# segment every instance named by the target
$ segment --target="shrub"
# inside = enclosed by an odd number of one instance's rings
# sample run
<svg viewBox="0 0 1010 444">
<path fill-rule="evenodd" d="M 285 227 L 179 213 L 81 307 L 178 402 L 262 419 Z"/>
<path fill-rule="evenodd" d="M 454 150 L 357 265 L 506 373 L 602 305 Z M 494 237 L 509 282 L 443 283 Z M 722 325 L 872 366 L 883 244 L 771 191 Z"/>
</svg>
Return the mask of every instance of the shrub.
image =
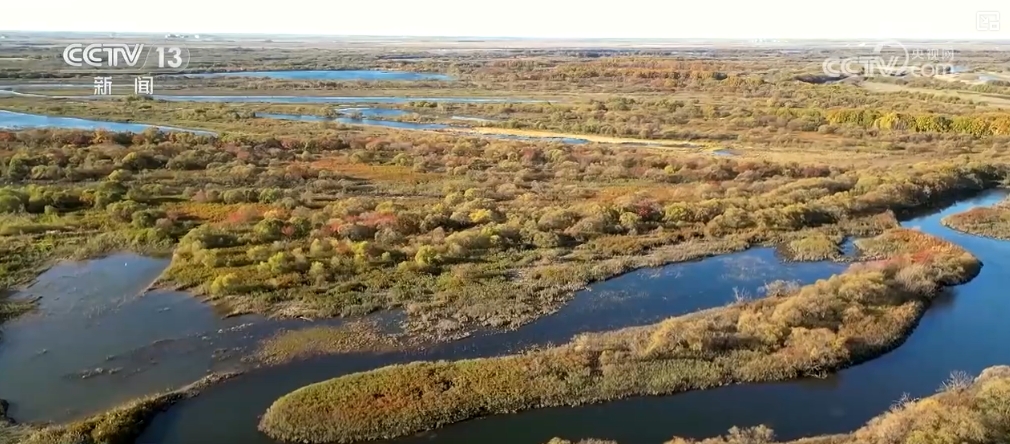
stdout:
<svg viewBox="0 0 1010 444">
<path fill-rule="evenodd" d="M 437 266 L 441 259 L 440 255 L 434 247 L 430 246 L 421 246 L 415 254 L 414 259 L 417 264 L 423 267 L 428 267 Z"/>
</svg>

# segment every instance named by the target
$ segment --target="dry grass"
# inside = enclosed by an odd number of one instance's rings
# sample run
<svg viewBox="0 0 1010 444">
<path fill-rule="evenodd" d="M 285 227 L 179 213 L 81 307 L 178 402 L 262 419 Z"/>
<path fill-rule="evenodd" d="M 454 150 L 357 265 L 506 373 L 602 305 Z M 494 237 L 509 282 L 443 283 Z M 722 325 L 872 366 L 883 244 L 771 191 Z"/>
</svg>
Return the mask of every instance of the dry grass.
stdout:
<svg viewBox="0 0 1010 444">
<path fill-rule="evenodd" d="M 970 100 L 982 104 L 991 105 L 997 107 L 1005 107 L 1010 106 L 1010 99 L 1003 97 L 986 94 L 970 91 L 946 90 L 940 90 L 914 87 L 888 83 L 868 82 L 864 82 L 859 85 L 869 91 L 883 93 L 897 93 L 904 92 L 929 94 L 941 97 L 955 97 Z"/>
<path fill-rule="evenodd" d="M 975 235 L 1004 240 L 1010 240 L 1010 200 L 1006 200 L 990 208 L 976 208 L 944 218 L 941 222 L 946 226 L 955 230 Z"/>
<path fill-rule="evenodd" d="M 420 362 L 349 375 L 302 388 L 277 400 L 264 415 L 259 428 L 276 439 L 310 442 L 350 442 L 400 436 L 480 416 L 513 412 L 540 407 L 584 404 L 632 396 L 668 394 L 735 383 L 781 380 L 827 373 L 878 356 L 903 342 L 941 287 L 963 282 L 977 275 L 981 265 L 969 252 L 942 240 L 911 230 L 896 230 L 878 238 L 878 249 L 890 251 L 885 260 L 870 264 L 856 264 L 843 274 L 803 287 L 793 294 L 734 304 L 666 320 L 656 324 L 614 331 L 579 335 L 566 345 L 518 355 L 450 362 Z"/>
<path fill-rule="evenodd" d="M 18 316 L 32 309 L 34 305 L 29 301 L 22 301 L 10 300 L 6 295 L 0 295 L 0 323 L 1 323 Z"/>
<path fill-rule="evenodd" d="M 380 332 L 374 322 L 362 321 L 352 321 L 340 326 L 317 326 L 289 331 L 283 331 L 262 342 L 254 356 L 256 360 L 271 365 L 275 365 L 319 355 L 343 353 L 362 352 L 378 353 L 396 350 L 401 345 L 396 338 Z"/>
</svg>

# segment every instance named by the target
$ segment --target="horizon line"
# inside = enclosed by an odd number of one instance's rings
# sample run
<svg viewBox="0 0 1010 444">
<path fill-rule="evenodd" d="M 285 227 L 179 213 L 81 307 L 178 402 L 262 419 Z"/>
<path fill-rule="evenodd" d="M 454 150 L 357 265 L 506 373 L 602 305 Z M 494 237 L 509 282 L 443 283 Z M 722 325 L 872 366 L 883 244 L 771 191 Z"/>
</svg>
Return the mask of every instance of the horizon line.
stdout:
<svg viewBox="0 0 1010 444">
<path fill-rule="evenodd" d="M 823 41 L 905 40 L 912 41 L 951 41 L 1010 42 L 1010 38 L 950 37 L 946 38 L 926 37 L 892 37 L 888 38 L 872 37 L 727 37 L 596 37 L 576 36 L 568 37 L 546 36 L 498 36 L 476 35 L 422 35 L 400 34 L 344 34 L 265 32 L 250 32 L 138 31 L 103 31 L 81 30 L 8 30 L 0 29 L 0 34 L 99 34 L 172 35 L 243 36 L 309 37 L 345 37 L 368 38 L 457 39 L 534 40 L 612 40 L 653 41 L 750 41 L 759 40 L 772 42 L 790 40 Z"/>
</svg>

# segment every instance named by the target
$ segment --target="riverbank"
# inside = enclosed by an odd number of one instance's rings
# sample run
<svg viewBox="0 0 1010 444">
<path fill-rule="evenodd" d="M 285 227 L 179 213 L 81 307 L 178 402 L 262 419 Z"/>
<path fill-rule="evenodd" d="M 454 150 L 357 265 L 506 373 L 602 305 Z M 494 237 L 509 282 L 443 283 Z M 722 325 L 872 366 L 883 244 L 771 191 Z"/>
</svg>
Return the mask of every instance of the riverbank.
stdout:
<svg viewBox="0 0 1010 444">
<path fill-rule="evenodd" d="M 578 336 L 566 345 L 519 355 L 451 362 L 424 362 L 386 367 L 307 386 L 277 400 L 262 418 L 260 429 L 275 439 L 306 442 L 347 442 L 396 437 L 484 415 L 510 413 L 531 408 L 585 404 L 634 396 L 667 394 L 737 383 L 783 380 L 827 373 L 874 358 L 901 344 L 941 288 L 971 280 L 982 266 L 969 252 L 953 244 L 916 231 L 900 229 L 887 232 L 864 246 L 871 253 L 888 259 L 853 266 L 846 272 L 791 293 L 676 317 L 653 325 Z"/>
<path fill-rule="evenodd" d="M 958 214 L 953 215 L 943 219 L 942 223 L 949 228 L 969 234 L 1003 240 L 1010 240 L 1010 200 L 1005 200 L 987 208 L 977 208 Z"/>
<path fill-rule="evenodd" d="M 182 400 L 196 396 L 204 389 L 213 384 L 235 377 L 239 373 L 219 373 L 209 375 L 185 387 L 172 391 L 147 397 L 130 402 L 106 412 L 70 424 L 40 427 L 20 426 L 17 431 L 23 438 L 18 444 L 32 444 L 73 443 L 80 444 L 131 443 L 140 435 L 150 420 L 159 412 Z"/>
<path fill-rule="evenodd" d="M 31 310 L 32 305 L 31 301 L 13 301 L 8 299 L 8 296 L 0 296 L 0 324 L 10 319 L 12 319 L 26 312 Z"/>
<path fill-rule="evenodd" d="M 1010 426 L 1010 366 L 994 366 L 986 369 L 974 379 L 963 373 L 954 373 L 941 387 L 939 393 L 922 399 L 901 399 L 887 412 L 880 414 L 852 433 L 811 437 L 785 441 L 776 441 L 774 430 L 764 426 L 749 428 L 732 428 L 726 436 L 700 440 L 675 438 L 665 444 L 877 444 L 931 442 L 930 439 L 941 439 L 944 443 L 967 442 L 983 444 L 1003 444 Z M 578 444 L 618 444 L 614 441 L 588 439 L 578 441 Z M 546 444 L 573 444 L 573 441 L 556 438 Z"/>
</svg>

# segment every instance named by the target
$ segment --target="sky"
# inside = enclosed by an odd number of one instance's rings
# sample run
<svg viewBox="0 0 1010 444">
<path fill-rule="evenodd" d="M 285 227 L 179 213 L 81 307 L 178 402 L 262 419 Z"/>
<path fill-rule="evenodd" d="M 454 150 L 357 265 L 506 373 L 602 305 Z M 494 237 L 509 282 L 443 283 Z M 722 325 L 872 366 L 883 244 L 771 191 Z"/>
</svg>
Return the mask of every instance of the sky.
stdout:
<svg viewBox="0 0 1010 444">
<path fill-rule="evenodd" d="M 245 0 L 0 0 L 0 31 L 95 31 L 108 32 L 297 34 L 575 38 L 685 38 L 886 39 L 905 38 L 1010 40 L 1010 0 L 847 0 L 580 0 Z M 979 13 L 991 19 L 980 24 Z M 992 12 L 1000 13 L 1000 21 L 993 20 Z"/>
</svg>

